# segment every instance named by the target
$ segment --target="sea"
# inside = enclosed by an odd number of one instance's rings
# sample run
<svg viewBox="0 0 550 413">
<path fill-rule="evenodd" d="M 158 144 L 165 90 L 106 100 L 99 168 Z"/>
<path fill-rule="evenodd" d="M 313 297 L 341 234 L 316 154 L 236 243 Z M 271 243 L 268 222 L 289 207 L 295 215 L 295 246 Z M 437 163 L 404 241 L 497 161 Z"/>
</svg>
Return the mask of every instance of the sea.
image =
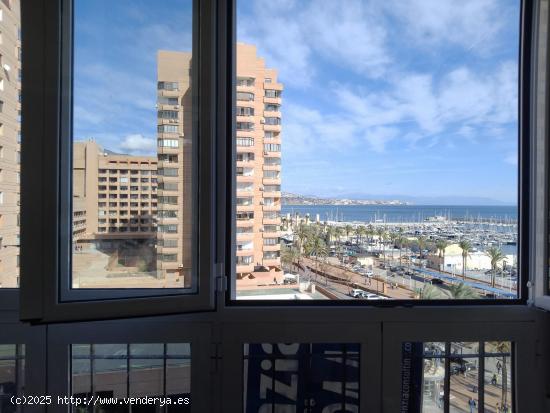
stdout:
<svg viewBox="0 0 550 413">
<path fill-rule="evenodd" d="M 405 223 L 424 222 L 431 217 L 442 216 L 450 220 L 461 220 L 485 222 L 517 223 L 518 215 L 518 206 L 467 206 L 445 205 L 344 205 L 340 206 L 332 205 L 283 205 L 281 211 L 283 216 L 289 213 L 304 216 L 308 214 L 313 221 L 318 213 L 320 221 L 358 222 L 367 223 L 383 222 L 388 223 Z"/>
</svg>

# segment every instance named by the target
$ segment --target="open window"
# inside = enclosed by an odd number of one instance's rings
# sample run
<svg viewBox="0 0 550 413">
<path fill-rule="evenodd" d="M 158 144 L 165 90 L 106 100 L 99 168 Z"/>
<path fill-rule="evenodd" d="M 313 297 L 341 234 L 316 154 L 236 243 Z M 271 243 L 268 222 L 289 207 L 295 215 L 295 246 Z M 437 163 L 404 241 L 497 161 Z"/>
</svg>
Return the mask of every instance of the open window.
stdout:
<svg viewBox="0 0 550 413">
<path fill-rule="evenodd" d="M 538 11 L 536 25 L 536 36 L 534 47 L 536 58 L 536 76 L 534 80 L 536 87 L 531 105 L 536 108 L 533 117 L 535 140 L 531 154 L 531 167 L 535 176 L 534 181 L 530 189 L 534 195 L 534 201 L 531 208 L 532 220 L 539 223 L 531 236 L 534 241 L 532 289 L 532 299 L 536 306 L 550 310 L 550 273 L 548 259 L 549 244 L 548 191 L 550 180 L 549 172 L 548 115 L 548 99 L 549 95 L 548 76 L 549 59 L 548 50 L 548 38 L 549 5 L 547 1 L 538 2 Z"/>
<path fill-rule="evenodd" d="M 211 2 L 186 0 L 140 5 L 134 2 L 99 3 L 76 0 L 23 4 L 23 15 L 30 29 L 24 33 L 26 38 L 24 78 L 28 79 L 29 98 L 23 99 L 24 135 L 36 137 L 23 143 L 23 185 L 46 190 L 26 191 L 23 202 L 23 226 L 35 228 L 23 236 L 22 272 L 23 278 L 21 317 L 26 320 L 44 321 L 162 314 L 213 308 L 213 274 L 215 269 L 211 231 L 213 223 L 212 151 L 213 141 L 210 106 L 212 89 L 213 11 Z"/>
</svg>

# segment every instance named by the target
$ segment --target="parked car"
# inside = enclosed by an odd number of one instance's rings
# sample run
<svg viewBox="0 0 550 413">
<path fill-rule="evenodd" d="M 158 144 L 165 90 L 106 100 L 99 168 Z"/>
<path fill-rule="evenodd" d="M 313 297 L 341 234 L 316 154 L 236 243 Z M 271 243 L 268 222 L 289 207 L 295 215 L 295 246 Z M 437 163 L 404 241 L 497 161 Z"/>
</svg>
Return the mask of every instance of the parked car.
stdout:
<svg viewBox="0 0 550 413">
<path fill-rule="evenodd" d="M 366 272 L 365 270 L 365 275 L 370 278 L 374 276 L 374 274 L 372 270 L 367 270 Z"/>
<path fill-rule="evenodd" d="M 436 278 L 434 278 L 431 280 L 431 284 L 434 285 L 443 285 L 444 283 L 444 281 L 440 279 Z"/>
<path fill-rule="evenodd" d="M 354 298 L 362 298 L 364 293 L 367 293 L 363 290 L 359 289 L 353 289 L 352 291 L 351 289 L 350 296 L 352 296 Z"/>
<path fill-rule="evenodd" d="M 378 295 L 373 293 L 363 292 L 362 297 L 368 300 L 380 299 Z"/>
</svg>

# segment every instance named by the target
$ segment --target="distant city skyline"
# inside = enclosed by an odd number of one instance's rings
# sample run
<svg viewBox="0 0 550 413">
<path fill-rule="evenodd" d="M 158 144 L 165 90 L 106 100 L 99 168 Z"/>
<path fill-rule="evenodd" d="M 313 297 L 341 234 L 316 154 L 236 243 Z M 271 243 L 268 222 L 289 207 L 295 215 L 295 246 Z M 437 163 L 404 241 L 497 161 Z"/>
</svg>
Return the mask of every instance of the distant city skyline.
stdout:
<svg viewBox="0 0 550 413">
<path fill-rule="evenodd" d="M 473 0 L 463 2 L 416 0 L 405 2 L 394 0 L 382 2 L 349 0 L 344 8 L 331 1 L 276 1 L 238 1 L 238 40 L 256 45 L 269 66 L 279 70 L 281 80 L 285 85 L 282 126 L 283 144 L 282 190 L 326 197 L 336 197 L 351 193 L 429 197 L 451 197 L 489 198 L 515 204 L 517 195 L 517 74 L 519 1 Z M 116 2 L 76 2 L 76 21 L 86 21 L 86 25 L 74 27 L 78 47 L 75 62 L 75 139 L 95 138 L 105 149 L 132 154 L 154 154 L 156 149 L 156 53 L 159 49 L 191 51 L 191 0 L 164 1 L 155 8 L 142 1 Z M 100 21 L 105 30 L 99 34 L 91 29 Z M 101 46 L 109 42 L 108 51 Z"/>
</svg>

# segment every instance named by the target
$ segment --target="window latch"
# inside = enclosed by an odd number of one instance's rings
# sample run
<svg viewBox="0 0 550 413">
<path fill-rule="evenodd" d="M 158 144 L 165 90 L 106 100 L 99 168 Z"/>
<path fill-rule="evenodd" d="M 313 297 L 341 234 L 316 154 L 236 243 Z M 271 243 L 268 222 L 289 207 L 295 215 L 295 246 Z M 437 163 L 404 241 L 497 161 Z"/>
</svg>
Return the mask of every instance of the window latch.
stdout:
<svg viewBox="0 0 550 413">
<path fill-rule="evenodd" d="M 225 272 L 225 267 L 223 262 L 219 263 L 216 263 L 216 291 L 224 293 L 227 289 L 227 280 Z"/>
</svg>

